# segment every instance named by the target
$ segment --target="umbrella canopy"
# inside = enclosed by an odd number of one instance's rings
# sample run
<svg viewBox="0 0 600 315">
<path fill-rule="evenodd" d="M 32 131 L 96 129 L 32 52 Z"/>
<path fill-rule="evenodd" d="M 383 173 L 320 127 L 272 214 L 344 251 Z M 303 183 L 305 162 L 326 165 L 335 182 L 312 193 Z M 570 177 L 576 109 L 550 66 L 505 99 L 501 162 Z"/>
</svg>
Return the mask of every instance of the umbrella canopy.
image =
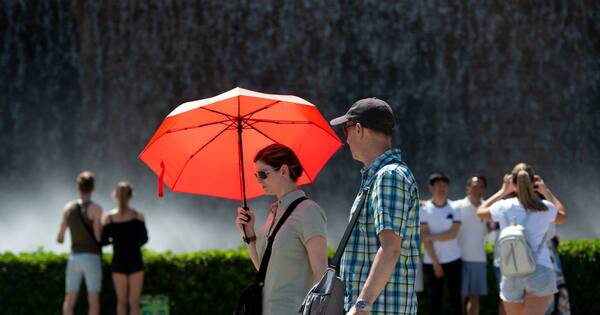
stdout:
<svg viewBox="0 0 600 315">
<path fill-rule="evenodd" d="M 300 185 L 313 182 L 319 172 L 329 159 L 343 144 L 314 105 L 299 97 L 288 95 L 265 94 L 244 89 L 238 87 L 214 97 L 186 103 L 179 106 L 168 115 L 139 156 L 159 177 L 159 187 L 163 181 L 171 191 L 213 196 L 242 201 L 262 195 L 263 191 L 253 176 L 254 172 L 253 159 L 259 150 L 273 143 L 279 143 L 290 147 L 297 155 L 304 169 L 303 175 L 296 182 Z"/>
</svg>

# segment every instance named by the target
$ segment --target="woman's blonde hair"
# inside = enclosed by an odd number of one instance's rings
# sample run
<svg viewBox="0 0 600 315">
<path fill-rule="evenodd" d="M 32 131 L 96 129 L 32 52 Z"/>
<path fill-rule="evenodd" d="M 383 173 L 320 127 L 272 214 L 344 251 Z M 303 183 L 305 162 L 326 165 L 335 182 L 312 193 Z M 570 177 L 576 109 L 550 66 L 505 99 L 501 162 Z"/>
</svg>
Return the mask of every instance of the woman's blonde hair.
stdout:
<svg viewBox="0 0 600 315">
<path fill-rule="evenodd" d="M 534 189 L 533 184 L 535 172 L 531 166 L 525 163 L 519 163 L 512 169 L 512 181 L 517 187 L 516 193 L 517 197 L 521 203 L 527 210 L 538 211 L 545 211 L 549 209 L 541 200 Z"/>
<path fill-rule="evenodd" d="M 126 181 L 122 181 L 118 183 L 113 195 L 117 201 L 119 211 L 124 211 L 127 209 L 129 200 L 130 200 L 133 194 L 133 190 L 131 185 L 127 182 Z"/>
</svg>

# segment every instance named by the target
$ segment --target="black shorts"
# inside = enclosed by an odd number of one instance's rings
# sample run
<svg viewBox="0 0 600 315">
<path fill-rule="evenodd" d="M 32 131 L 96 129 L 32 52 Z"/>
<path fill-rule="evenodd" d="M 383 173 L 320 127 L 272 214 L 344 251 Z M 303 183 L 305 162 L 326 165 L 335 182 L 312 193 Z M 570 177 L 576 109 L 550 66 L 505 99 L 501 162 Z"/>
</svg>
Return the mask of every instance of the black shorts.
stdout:
<svg viewBox="0 0 600 315">
<path fill-rule="evenodd" d="M 111 266 L 111 271 L 114 273 L 120 273 L 129 275 L 130 274 L 144 270 L 144 266 L 143 261 L 140 257 L 128 257 L 120 258 L 114 256 Z"/>
</svg>

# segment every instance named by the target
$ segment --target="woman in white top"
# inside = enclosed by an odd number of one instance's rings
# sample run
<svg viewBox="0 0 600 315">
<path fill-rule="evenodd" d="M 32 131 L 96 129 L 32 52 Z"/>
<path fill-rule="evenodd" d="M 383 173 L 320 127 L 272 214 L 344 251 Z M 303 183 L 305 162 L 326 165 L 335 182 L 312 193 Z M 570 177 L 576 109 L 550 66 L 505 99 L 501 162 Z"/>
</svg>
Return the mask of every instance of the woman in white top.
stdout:
<svg viewBox="0 0 600 315">
<path fill-rule="evenodd" d="M 326 215 L 317 203 L 311 200 L 303 200 L 292 212 L 275 236 L 270 259 L 267 268 L 263 289 L 262 315 L 273 315 L 297 313 L 305 296 L 311 287 L 321 278 L 327 267 Z M 267 194 L 277 196 L 277 201 L 272 206 L 266 222 L 257 232 L 255 228 L 255 212 L 239 208 L 236 223 L 243 236 L 244 227 L 248 238 L 243 237 L 248 244 L 248 252 L 256 270 L 260 269 L 261 261 L 267 246 L 267 238 L 279 221 L 290 204 L 301 197 L 305 197 L 305 193 L 297 187 L 296 182 L 303 173 L 303 169 L 297 157 L 291 149 L 280 144 L 272 144 L 259 151 L 254 160 L 256 168 L 255 176 Z"/>
<path fill-rule="evenodd" d="M 502 188 L 480 206 L 477 213 L 484 220 L 499 222 L 501 230 L 508 224 L 503 218 L 515 218 L 516 222 L 523 223 L 526 216 L 529 216 L 525 229 L 527 239 L 531 247 L 537 249 L 543 241 L 551 223 L 555 222 L 560 223 L 566 218 L 563 211 L 558 212 L 555 206 L 549 201 L 539 199 L 533 184 L 535 180 L 535 174 L 531 166 L 524 163 L 518 163 L 513 169 L 512 174 L 504 176 Z M 544 314 L 553 294 L 557 292 L 555 276 L 547 245 L 543 244 L 537 256 L 537 267 L 534 273 L 519 277 L 502 277 L 500 288 L 500 296 L 503 301 L 507 314 Z M 506 199 L 502 199 L 515 192 L 516 197 Z"/>
</svg>

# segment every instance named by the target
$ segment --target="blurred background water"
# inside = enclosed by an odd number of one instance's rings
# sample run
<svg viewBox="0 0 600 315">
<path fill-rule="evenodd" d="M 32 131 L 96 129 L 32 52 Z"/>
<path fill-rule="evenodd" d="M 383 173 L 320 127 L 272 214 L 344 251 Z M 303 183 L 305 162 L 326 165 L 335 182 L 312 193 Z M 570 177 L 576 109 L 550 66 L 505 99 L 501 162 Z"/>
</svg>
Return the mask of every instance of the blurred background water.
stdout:
<svg viewBox="0 0 600 315">
<path fill-rule="evenodd" d="M 298 95 L 316 104 L 327 119 L 340 115 L 358 98 L 376 96 L 390 102 L 397 116 L 396 144 L 419 181 L 422 198 L 428 198 L 426 179 L 432 171 L 444 171 L 452 177 L 450 199 L 463 198 L 466 178 L 479 173 L 489 177 L 488 196 L 500 186 L 501 176 L 520 160 L 532 164 L 570 211 L 570 221 L 557 230 L 564 239 L 600 237 L 600 193 L 600 2 L 583 0 L 532 2 L 494 1 L 250 1 L 70 1 L 1 0 L 0 11 L 0 251 L 31 251 L 38 247 L 65 252 L 69 247 L 54 244 L 63 203 L 76 198 L 75 178 L 82 169 L 97 173 L 96 200 L 107 210 L 115 207 L 110 194 L 118 180 L 129 180 L 136 190 L 132 205 L 145 212 L 150 233 L 149 249 L 187 251 L 215 248 L 235 248 L 241 245 L 233 220 L 238 203 L 209 197 L 167 193 L 164 199 L 156 198 L 156 177 L 137 157 L 164 117 L 182 102 L 213 96 L 237 86 L 265 92 Z M 307 191 L 327 211 L 331 246 L 337 244 L 347 220 L 349 208 L 358 188 L 360 163 L 352 160 L 347 146 L 338 152 Z M 250 202 L 262 221 L 272 197 L 263 197 Z"/>
</svg>

